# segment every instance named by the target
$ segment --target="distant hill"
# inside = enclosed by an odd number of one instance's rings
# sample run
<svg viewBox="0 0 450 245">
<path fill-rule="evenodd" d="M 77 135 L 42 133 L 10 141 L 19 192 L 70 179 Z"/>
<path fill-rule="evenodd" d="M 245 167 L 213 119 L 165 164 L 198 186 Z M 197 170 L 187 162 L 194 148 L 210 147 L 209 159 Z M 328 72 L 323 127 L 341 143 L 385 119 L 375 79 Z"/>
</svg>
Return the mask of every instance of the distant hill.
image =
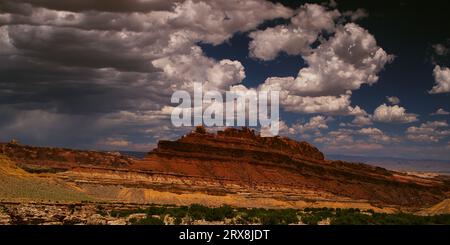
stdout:
<svg viewBox="0 0 450 245">
<path fill-rule="evenodd" d="M 147 152 L 130 151 L 119 151 L 121 154 L 127 156 L 136 158 L 141 159 L 142 159 L 149 153 Z"/>
<path fill-rule="evenodd" d="M 442 174 L 450 175 L 450 161 L 427 159 L 410 159 L 390 157 L 357 156 L 344 155 L 332 154 L 328 154 L 326 158 L 333 160 L 339 160 L 351 162 L 360 162 L 372 165 L 381 167 L 392 170 L 401 171 L 430 172 Z"/>
</svg>

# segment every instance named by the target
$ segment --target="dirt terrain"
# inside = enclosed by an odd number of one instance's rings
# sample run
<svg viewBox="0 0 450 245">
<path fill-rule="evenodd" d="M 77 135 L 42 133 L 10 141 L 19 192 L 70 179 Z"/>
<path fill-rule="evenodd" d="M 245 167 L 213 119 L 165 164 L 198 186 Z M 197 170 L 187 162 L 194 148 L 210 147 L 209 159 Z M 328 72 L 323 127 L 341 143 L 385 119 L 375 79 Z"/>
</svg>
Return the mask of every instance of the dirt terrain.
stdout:
<svg viewBox="0 0 450 245">
<path fill-rule="evenodd" d="M 0 173 L 0 180 L 10 183 L 10 188 L 1 190 L 0 199 L 4 201 L 17 200 L 55 200 L 66 197 L 79 201 L 188 205 L 198 203 L 209 206 L 220 206 L 224 204 L 239 207 L 293 208 L 318 207 L 374 209 L 378 212 L 393 212 L 397 210 L 416 212 L 438 205 L 449 205 L 444 200 L 448 198 L 450 187 L 450 180 L 443 176 L 423 177 L 405 174 L 363 164 L 328 160 L 318 149 L 306 142 L 299 142 L 283 137 L 264 138 L 248 128 L 238 129 L 231 128 L 215 133 L 209 133 L 202 127 L 176 141 L 160 141 L 157 148 L 152 150 L 143 160 L 111 152 L 78 151 L 69 149 L 32 147 L 21 145 L 15 142 L 0 145 L 1 164 L 4 171 Z M 43 186 L 38 194 L 29 186 Z M 22 185 L 28 181 L 33 181 L 28 185 Z M 441 206 L 438 210 L 447 210 Z"/>
</svg>

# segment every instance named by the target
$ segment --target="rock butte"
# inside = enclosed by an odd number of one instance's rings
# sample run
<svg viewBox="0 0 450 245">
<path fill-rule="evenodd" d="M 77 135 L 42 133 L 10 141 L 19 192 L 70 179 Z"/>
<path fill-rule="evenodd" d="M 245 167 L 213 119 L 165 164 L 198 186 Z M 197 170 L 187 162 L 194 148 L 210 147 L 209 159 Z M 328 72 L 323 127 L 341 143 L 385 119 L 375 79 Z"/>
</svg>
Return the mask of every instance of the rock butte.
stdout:
<svg viewBox="0 0 450 245">
<path fill-rule="evenodd" d="M 230 128 L 210 134 L 201 126 L 176 141 L 163 141 L 143 159 L 137 159 L 116 153 L 110 153 L 24 146 L 17 144 L 0 144 L 0 152 L 25 169 L 39 170 L 41 175 L 57 178 L 85 193 L 102 200 L 106 200 L 145 203 L 180 204 L 200 203 L 207 205 L 219 205 L 224 204 L 253 207 L 298 207 L 315 206 L 385 208 L 417 210 L 431 206 L 446 199 L 449 192 L 450 182 L 447 177 L 423 178 L 404 174 L 365 164 L 326 160 L 323 153 L 307 142 L 299 142 L 283 137 L 261 137 L 252 130 L 246 128 L 238 129 Z"/>
</svg>

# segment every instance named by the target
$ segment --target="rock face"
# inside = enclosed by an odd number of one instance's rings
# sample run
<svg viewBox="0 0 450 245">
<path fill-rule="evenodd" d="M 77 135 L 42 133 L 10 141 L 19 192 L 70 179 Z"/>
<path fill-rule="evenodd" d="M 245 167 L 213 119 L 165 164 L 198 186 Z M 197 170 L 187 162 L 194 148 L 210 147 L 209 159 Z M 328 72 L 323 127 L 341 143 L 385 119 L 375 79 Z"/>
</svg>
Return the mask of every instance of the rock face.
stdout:
<svg viewBox="0 0 450 245">
<path fill-rule="evenodd" d="M 209 133 L 203 128 L 197 128 L 195 131 L 175 141 L 160 141 L 157 148 L 153 150 L 143 159 L 135 159 L 115 153 L 111 153 L 25 146 L 16 143 L 0 144 L 0 154 L 6 155 L 20 167 L 28 172 L 38 174 L 43 173 L 47 179 L 53 177 L 98 200 L 145 203 L 189 205 L 193 203 L 216 206 L 224 204 L 249 207 L 292 207 L 301 208 L 309 206 L 330 207 L 356 207 L 407 208 L 416 209 L 430 206 L 448 198 L 450 182 L 448 178 L 425 178 L 413 176 L 363 164 L 326 160 L 323 153 L 310 144 L 281 137 L 264 138 L 248 128 L 238 129 L 229 128 L 215 133 Z"/>
<path fill-rule="evenodd" d="M 312 162 L 321 163 L 325 162 L 324 154 L 315 147 L 306 142 L 299 142 L 283 137 L 262 137 L 258 135 L 252 130 L 245 128 L 240 129 L 228 128 L 223 131 L 219 131 L 216 133 L 208 133 L 201 128 L 197 128 L 195 131 L 175 141 L 159 141 L 157 148 L 148 154 L 144 162 L 138 167 L 145 168 L 153 168 L 168 161 L 173 163 L 178 158 L 183 161 L 189 161 L 194 164 L 198 162 L 209 162 L 219 161 L 223 163 L 227 162 L 234 163 L 249 163 L 257 165 L 271 165 L 281 167 L 290 167 L 298 165 L 297 163 L 302 160 Z M 168 170 L 166 165 L 164 170 Z"/>
<path fill-rule="evenodd" d="M 367 165 L 325 160 L 323 153 L 313 146 L 305 142 L 298 142 L 284 137 L 261 137 L 248 128 L 238 129 L 230 128 L 214 133 L 209 133 L 198 127 L 195 131 L 175 141 L 160 141 L 157 148 L 150 152 L 144 160 L 133 164 L 133 168 L 169 173 L 181 176 L 188 176 L 226 183 L 232 182 L 237 185 L 244 186 L 283 188 L 294 190 L 311 190 L 318 194 L 346 197 L 356 200 L 362 199 L 391 205 L 408 205 L 412 206 L 427 205 L 438 202 L 444 198 L 448 185 L 441 181 L 405 177 L 398 173 L 384 169 Z"/>
<path fill-rule="evenodd" d="M 123 225 L 130 224 L 130 218 L 134 218 L 132 216 L 128 218 L 122 217 L 112 217 L 109 213 L 113 210 L 133 209 L 140 208 L 141 206 L 125 204 L 108 204 L 102 203 L 98 204 L 88 203 L 55 203 L 15 202 L 0 202 L 0 225 L 7 225 L 11 224 L 18 225 Z"/>
</svg>

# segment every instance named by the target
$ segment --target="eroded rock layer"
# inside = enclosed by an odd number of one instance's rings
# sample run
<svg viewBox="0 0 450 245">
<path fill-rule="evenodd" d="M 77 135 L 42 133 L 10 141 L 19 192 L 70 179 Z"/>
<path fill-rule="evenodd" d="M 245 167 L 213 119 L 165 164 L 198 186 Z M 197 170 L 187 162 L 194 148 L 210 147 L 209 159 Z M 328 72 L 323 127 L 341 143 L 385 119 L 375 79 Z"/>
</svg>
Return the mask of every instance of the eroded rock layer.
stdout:
<svg viewBox="0 0 450 245">
<path fill-rule="evenodd" d="M 197 128 L 195 131 L 175 141 L 163 141 L 143 159 L 128 157 L 118 153 L 111 153 L 25 146 L 16 143 L 0 144 L 0 155 L 6 156 L 19 167 L 46 180 L 54 178 L 67 184 L 68 188 L 90 196 L 96 200 L 187 205 L 194 203 L 217 206 L 228 204 L 233 206 L 283 208 L 291 207 L 300 208 L 311 206 L 404 209 L 418 209 L 432 206 L 448 197 L 450 182 L 447 177 L 422 178 L 363 164 L 326 160 L 323 153 L 307 142 L 299 142 L 283 137 L 261 137 L 249 128 L 237 129 L 230 128 L 216 133 L 209 133 L 203 128 Z"/>
<path fill-rule="evenodd" d="M 246 128 L 238 129 L 229 128 L 214 134 L 206 132 L 201 128 L 175 141 L 160 141 L 157 148 L 150 152 L 144 160 L 134 164 L 133 168 L 204 178 L 213 181 L 224 181 L 233 182 L 241 186 L 260 186 L 285 187 L 293 190 L 307 190 L 355 199 L 363 199 L 384 204 L 417 206 L 435 203 L 443 199 L 448 188 L 444 181 L 416 178 L 384 169 L 363 164 L 348 163 L 340 161 L 327 161 L 319 150 L 306 142 L 298 142 L 284 137 L 261 137 L 254 132 Z"/>
</svg>

